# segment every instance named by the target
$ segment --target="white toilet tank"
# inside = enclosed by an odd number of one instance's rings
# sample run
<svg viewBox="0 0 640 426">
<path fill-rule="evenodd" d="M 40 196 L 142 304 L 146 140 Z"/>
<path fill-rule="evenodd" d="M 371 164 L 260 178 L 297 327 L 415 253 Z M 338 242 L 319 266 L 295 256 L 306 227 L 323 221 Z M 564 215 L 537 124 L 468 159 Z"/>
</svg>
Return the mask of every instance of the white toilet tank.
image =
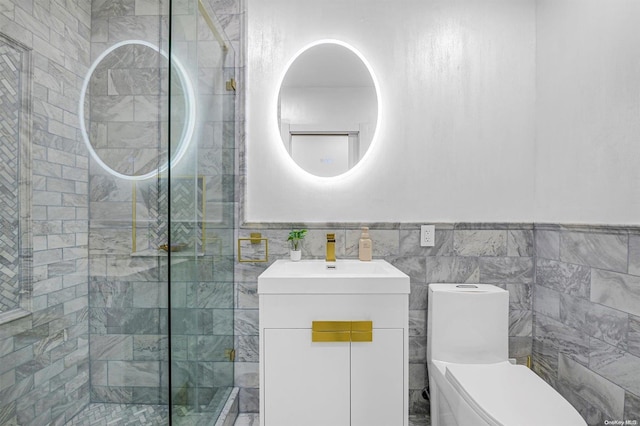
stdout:
<svg viewBox="0 0 640 426">
<path fill-rule="evenodd" d="M 466 364 L 485 364 L 499 362 L 508 360 L 508 348 L 509 292 L 493 285 L 481 284 L 458 284 L 440 283 L 438 284 L 429 284 L 428 297 L 427 358 L 429 364 L 434 360 Z"/>
</svg>

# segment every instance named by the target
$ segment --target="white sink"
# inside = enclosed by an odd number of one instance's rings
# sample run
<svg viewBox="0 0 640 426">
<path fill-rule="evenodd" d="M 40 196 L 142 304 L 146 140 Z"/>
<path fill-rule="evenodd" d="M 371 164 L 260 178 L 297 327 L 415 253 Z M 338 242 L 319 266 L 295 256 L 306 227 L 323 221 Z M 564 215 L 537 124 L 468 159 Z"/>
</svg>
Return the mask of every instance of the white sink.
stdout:
<svg viewBox="0 0 640 426">
<path fill-rule="evenodd" d="M 384 260 L 378 259 L 365 262 L 354 259 L 340 259 L 335 262 L 327 262 L 323 260 L 304 260 L 296 262 L 288 260 L 277 260 L 265 271 L 258 278 L 258 294 L 370 294 L 374 293 L 399 294 L 410 292 L 409 277 L 405 274 Z"/>
</svg>

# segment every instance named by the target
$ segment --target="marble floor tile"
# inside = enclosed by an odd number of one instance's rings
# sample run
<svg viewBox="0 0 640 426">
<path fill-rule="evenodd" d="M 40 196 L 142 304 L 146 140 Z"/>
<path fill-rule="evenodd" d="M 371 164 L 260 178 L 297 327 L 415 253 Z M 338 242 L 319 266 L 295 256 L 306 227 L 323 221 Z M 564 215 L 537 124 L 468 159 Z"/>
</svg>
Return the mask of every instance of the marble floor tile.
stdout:
<svg viewBox="0 0 640 426">
<path fill-rule="evenodd" d="M 64 426 L 164 426 L 169 424 L 169 413 L 167 405 L 120 404 L 100 403 L 92 403 L 67 422 Z M 213 424 L 213 413 L 206 411 L 180 413 L 178 410 L 175 414 L 179 416 L 174 423 L 186 426 L 196 426 Z M 257 415 L 241 414 L 234 425 L 255 426 L 259 424 Z"/>
<path fill-rule="evenodd" d="M 242 413 L 239 414 L 235 423 L 235 426 L 258 426 L 259 422 L 259 415 L 254 413 Z M 409 426 L 431 426 L 429 415 L 414 415 L 409 417 Z"/>
<path fill-rule="evenodd" d="M 259 424 L 259 415 L 254 413 L 243 413 L 239 414 L 234 425 L 235 426 L 258 426 Z"/>
<path fill-rule="evenodd" d="M 165 405 L 143 405 L 121 404 L 92 403 L 66 423 L 66 426 L 75 426 L 108 425 L 112 426 L 125 425 L 139 426 L 146 425 L 161 425 L 168 424 L 168 407 Z"/>
</svg>

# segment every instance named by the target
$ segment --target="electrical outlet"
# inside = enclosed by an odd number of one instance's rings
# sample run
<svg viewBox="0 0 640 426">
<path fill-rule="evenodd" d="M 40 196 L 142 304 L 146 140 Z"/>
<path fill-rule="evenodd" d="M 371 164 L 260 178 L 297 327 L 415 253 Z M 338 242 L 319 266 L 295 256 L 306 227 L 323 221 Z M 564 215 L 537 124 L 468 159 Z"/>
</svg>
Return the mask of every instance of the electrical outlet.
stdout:
<svg viewBox="0 0 640 426">
<path fill-rule="evenodd" d="M 435 225 L 421 225 L 420 242 L 421 247 L 433 247 L 435 244 Z"/>
</svg>

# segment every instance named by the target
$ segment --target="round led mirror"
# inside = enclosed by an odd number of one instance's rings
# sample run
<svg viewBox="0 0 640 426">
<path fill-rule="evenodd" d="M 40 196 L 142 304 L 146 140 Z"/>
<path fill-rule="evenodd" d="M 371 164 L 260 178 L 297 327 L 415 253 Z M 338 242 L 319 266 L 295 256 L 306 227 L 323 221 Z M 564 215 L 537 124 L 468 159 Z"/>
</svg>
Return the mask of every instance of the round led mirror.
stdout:
<svg viewBox="0 0 640 426">
<path fill-rule="evenodd" d="M 362 55 L 346 43 L 333 40 L 325 40 L 313 44 L 303 49 L 292 59 L 281 83 L 278 100 L 278 123 L 285 149 L 298 166 L 315 176 L 328 177 L 340 175 L 354 167 L 363 157 L 371 145 L 378 122 L 378 93 L 373 73 Z"/>
<path fill-rule="evenodd" d="M 93 159 L 110 174 L 127 180 L 140 180 L 153 177 L 167 169 L 170 161 L 172 166 L 184 156 L 193 135 L 195 123 L 195 98 L 193 88 L 186 71 L 177 59 L 171 59 L 171 88 L 169 92 L 169 61 L 167 53 L 156 46 L 143 40 L 128 40 L 116 44 L 104 51 L 91 66 L 84 81 L 79 102 L 80 127 L 84 141 Z M 171 134 L 167 133 L 171 119 Z"/>
</svg>

